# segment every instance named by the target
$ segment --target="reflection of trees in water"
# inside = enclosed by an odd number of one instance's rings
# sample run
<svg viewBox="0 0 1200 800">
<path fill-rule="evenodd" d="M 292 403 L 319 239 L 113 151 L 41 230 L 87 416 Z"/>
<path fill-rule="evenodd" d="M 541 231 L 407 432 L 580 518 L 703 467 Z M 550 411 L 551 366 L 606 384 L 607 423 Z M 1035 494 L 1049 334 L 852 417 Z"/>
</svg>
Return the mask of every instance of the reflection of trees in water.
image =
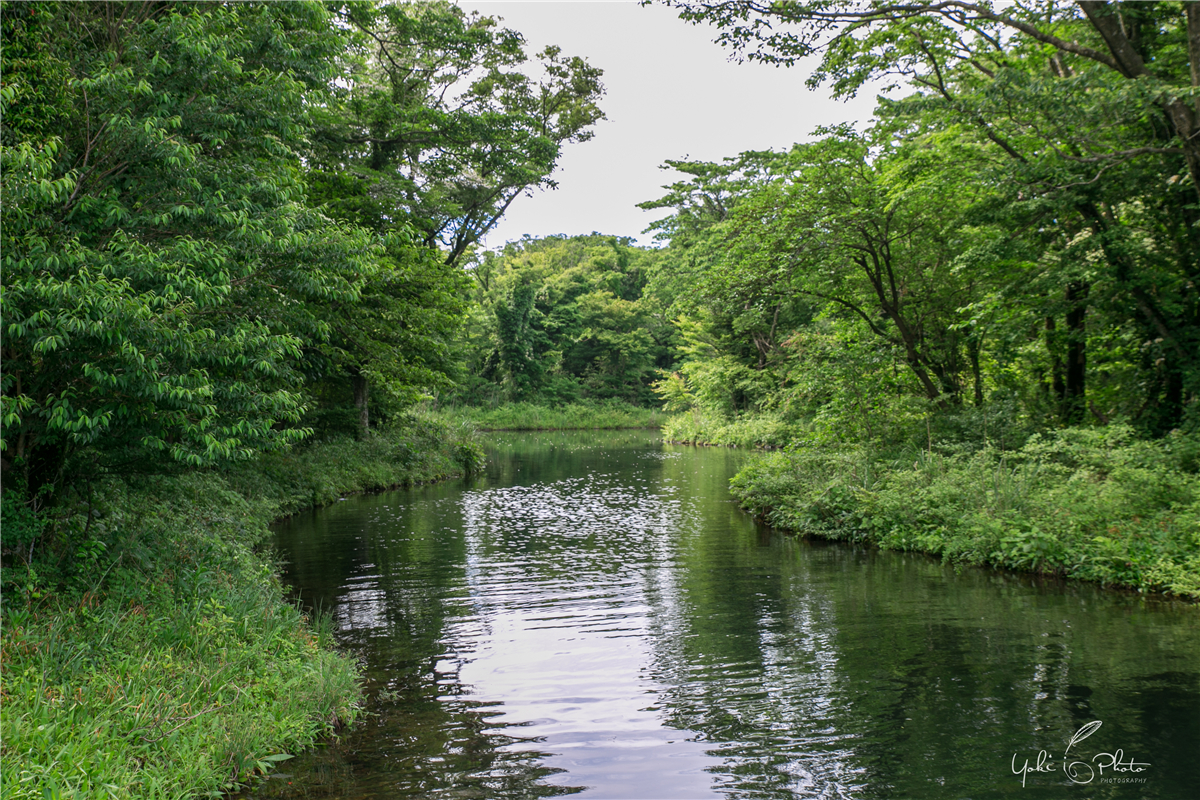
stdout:
<svg viewBox="0 0 1200 800">
<path fill-rule="evenodd" d="M 418 499 L 411 492 L 381 508 L 363 529 L 367 557 L 360 569 L 368 574 L 350 580 L 338 602 L 341 637 L 365 657 L 372 716 L 342 745 L 344 765 L 357 776 L 355 797 L 543 797 L 568 793 L 560 788 L 543 785 L 542 780 L 555 772 L 541 765 L 542 752 L 512 749 L 524 741 L 489 720 L 498 714 L 495 705 L 469 700 L 467 689 L 458 683 L 456 654 L 447 652 L 448 629 L 475 614 L 465 592 L 468 541 L 458 499 L 462 488 L 437 487 L 424 490 Z"/>
<path fill-rule="evenodd" d="M 430 681 L 407 682 L 405 690 L 372 691 L 371 713 L 351 732 L 326 746 L 284 764 L 286 778 L 269 780 L 253 795 L 262 798 L 536 798 L 572 794 L 580 789 L 546 785 L 544 780 L 556 772 L 540 763 L 546 754 L 533 749 L 514 750 L 523 740 L 498 731 L 489 719 L 497 713 L 493 706 L 452 696 L 461 693 L 442 686 L 443 698 L 429 690 Z"/>
<path fill-rule="evenodd" d="M 339 743 L 281 766 L 308 797 L 536 797 L 576 790 L 547 785 L 546 747 L 496 718 L 503 707 L 474 701 L 458 675 L 496 616 L 525 604 L 556 603 L 568 593 L 643 629 L 646 685 L 663 687 L 650 705 L 665 725 L 705 743 L 719 760 L 712 781 L 722 795 L 757 798 L 990 796 L 1019 787 L 1008 763 L 1013 754 L 1061 753 L 1068 735 L 1093 718 L 1105 724 L 1088 742 L 1094 752 L 1119 749 L 1154 765 L 1150 781 L 1135 788 L 1105 787 L 1097 797 L 1179 797 L 1191 791 L 1186 771 L 1200 739 L 1200 638 L 1195 635 L 1195 611 L 1081 587 L 977 570 L 958 572 L 928 558 L 780 537 L 758 528 L 728 498 L 726 483 L 742 453 L 717 449 L 651 448 L 646 434 L 617 434 L 617 452 L 597 447 L 602 433 L 497 436 L 491 470 L 465 489 L 448 485 L 342 503 L 292 533 L 293 580 L 337 613 L 343 641 L 365 658 L 373 714 Z M 1022 789 L 1022 797 L 1052 797 L 1064 791 L 1049 776 Z M 283 793 L 287 781 L 271 780 L 263 792 Z"/>
<path fill-rule="evenodd" d="M 1176 754 L 1174 777 L 1161 773 L 1157 788 L 1139 787 L 1140 796 L 1185 796 L 1183 765 L 1200 740 L 1200 643 L 1181 608 L 1178 613 L 1089 587 L 1040 584 L 1035 578 L 969 570 L 959 573 L 926 557 L 873 552 L 842 545 L 762 535 L 748 520 L 724 514 L 724 493 L 711 472 L 683 462 L 665 467 L 664 475 L 685 499 L 683 517 L 704 522 L 684 529 L 674 552 L 680 570 L 657 569 L 648 582 L 655 679 L 667 687 L 659 701 L 667 724 L 698 732 L 725 761 L 717 777 L 718 788 L 734 797 L 903 797 L 980 795 L 1009 788 L 1012 752 L 1062 751 L 1070 734 L 1089 719 L 1112 720 L 1108 747 Z M 1062 776 L 1053 776 L 1025 793 L 1061 792 Z M 1163 737 L 1165 729 L 1187 736 Z"/>
<path fill-rule="evenodd" d="M 269 780 L 254 795 L 262 797 L 548 797 L 579 792 L 581 788 L 546 785 L 545 779 L 559 771 L 545 766 L 537 742 L 515 735 L 513 727 L 492 721 L 498 705 L 473 701 L 458 680 L 456 659 L 470 654 L 448 652 L 447 641 L 459 637 L 458 629 L 487 627 L 471 594 L 468 572 L 473 555 L 498 564 L 513 560 L 552 567 L 575 550 L 583 562 L 610 573 L 627 553 L 602 558 L 604 537 L 593 536 L 591 551 L 576 537 L 566 549 L 560 537 L 532 537 L 530 527 L 511 524 L 525 509 L 540 530 L 554 517 L 554 505 L 572 504 L 573 516 L 590 506 L 596 514 L 636 499 L 606 492 L 579 493 L 571 497 L 506 491 L 513 484 L 605 471 L 613 448 L 596 448 L 597 433 L 498 435 L 488 471 L 466 487 L 454 483 L 349 500 L 314 515 L 297 517 L 279 529 L 279 545 L 291 561 L 286 574 L 308 602 L 332 611 L 341 642 L 364 658 L 370 713 L 356 728 L 329 746 L 285 763 L 288 780 Z M 642 432 L 601 434 L 641 453 L 653 446 L 653 436 Z M 482 535 L 465 517 L 490 503 L 500 514 Z M 652 509 L 642 508 L 629 524 L 641 524 Z M 452 642 L 469 652 L 470 642 Z"/>
<path fill-rule="evenodd" d="M 847 761 L 853 753 L 841 742 L 828 746 L 830 701 L 826 692 L 838 657 L 833 634 L 833 608 L 821 595 L 787 597 L 778 544 L 730 501 L 726 483 L 741 455 L 709 449 L 665 465 L 663 478 L 683 497 L 683 526 L 670 559 L 672 567 L 653 569 L 648 592 L 652 609 L 653 677 L 665 687 L 659 700 L 667 725 L 696 732 L 723 762 L 715 777 L 715 786 L 726 795 L 790 799 L 797 796 L 843 796 L 861 781 Z"/>
</svg>

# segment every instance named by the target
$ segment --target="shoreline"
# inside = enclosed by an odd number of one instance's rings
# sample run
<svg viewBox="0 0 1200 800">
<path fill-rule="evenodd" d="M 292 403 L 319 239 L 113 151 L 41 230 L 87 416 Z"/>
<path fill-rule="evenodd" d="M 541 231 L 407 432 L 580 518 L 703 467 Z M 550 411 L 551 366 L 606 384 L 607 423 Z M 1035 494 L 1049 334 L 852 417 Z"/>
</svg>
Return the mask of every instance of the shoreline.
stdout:
<svg viewBox="0 0 1200 800">
<path fill-rule="evenodd" d="M 330 439 L 228 468 L 110 482 L 100 489 L 92 532 L 107 560 L 59 585 L 31 583 L 39 574 L 31 565 L 25 593 L 9 590 L 4 606 L 2 694 L 3 779 L 8 797 L 34 800 L 49 791 L 82 797 L 108 797 L 112 789 L 130 795 L 232 793 L 253 784 L 296 753 L 354 723 L 361 712 L 361 674 L 356 660 L 337 646 L 328 620 L 309 618 L 288 596 L 273 555 L 262 547 L 273 523 L 336 503 L 341 497 L 457 478 L 479 464 L 482 455 L 469 432 L 457 432 L 435 422 L 416 420 L 362 440 Z M 72 517 L 54 522 L 70 530 Z"/>
</svg>

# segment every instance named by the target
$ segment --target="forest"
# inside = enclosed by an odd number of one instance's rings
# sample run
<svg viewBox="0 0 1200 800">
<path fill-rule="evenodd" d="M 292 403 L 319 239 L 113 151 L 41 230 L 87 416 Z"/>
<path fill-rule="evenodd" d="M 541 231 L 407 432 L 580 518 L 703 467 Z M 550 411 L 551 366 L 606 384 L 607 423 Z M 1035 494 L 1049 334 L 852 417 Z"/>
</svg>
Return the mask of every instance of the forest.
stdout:
<svg viewBox="0 0 1200 800">
<path fill-rule="evenodd" d="M 1181 597 L 1200 598 L 1200 3 L 783 1 L 666 1 L 685 23 L 707 27 L 732 58 L 794 68 L 797 82 L 847 98 L 882 80 L 890 85 L 869 122 L 795 133 L 798 144 L 711 161 L 667 160 L 675 180 L 641 206 L 659 213 L 652 246 L 601 233 L 527 238 L 488 250 L 480 243 L 521 195 L 551 188 L 563 148 L 587 142 L 604 116 L 602 70 L 553 46 L 530 54 L 521 33 L 447 2 L 4 2 L 2 21 L 2 376 L 4 781 L 20 797 L 105 795 L 105 785 L 148 797 L 226 790 L 272 768 L 263 758 L 301 745 L 358 714 L 353 661 L 333 649 L 330 632 L 289 604 L 262 544 L 270 520 L 362 490 L 434 480 L 480 467 L 477 427 L 662 425 L 667 440 L 769 449 L 733 480 L 743 506 L 786 530 Z M 45 732 L 65 708 L 107 737 Z M 271 722 L 257 712 L 280 697 L 292 698 Z"/>
</svg>

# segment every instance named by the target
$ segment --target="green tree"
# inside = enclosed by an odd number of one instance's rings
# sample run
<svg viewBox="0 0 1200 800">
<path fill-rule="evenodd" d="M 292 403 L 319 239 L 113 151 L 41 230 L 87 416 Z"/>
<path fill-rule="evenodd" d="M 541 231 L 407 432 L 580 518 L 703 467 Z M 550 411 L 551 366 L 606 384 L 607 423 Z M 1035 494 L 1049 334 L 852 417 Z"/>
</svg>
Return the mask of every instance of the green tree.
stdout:
<svg viewBox="0 0 1200 800">
<path fill-rule="evenodd" d="M 590 140 L 593 125 L 604 117 L 596 104 L 603 92 L 599 70 L 577 57 L 565 57 L 557 47 L 547 47 L 529 64 L 520 33 L 500 27 L 494 18 L 464 12 L 452 3 L 442 1 L 347 5 L 340 13 L 343 24 L 359 33 L 355 43 L 360 52 L 329 104 L 317 109 L 312 181 L 332 184 L 341 204 L 354 206 L 361 221 L 376 229 L 395 224 L 413 224 L 426 246 L 444 248 L 446 261 L 454 263 L 493 226 L 521 193 L 556 186 L 551 177 L 564 144 Z"/>
<path fill-rule="evenodd" d="M 2 220 L 4 341 L 3 438 L 6 466 L 20 470 L 31 494 L 100 469 L 161 468 L 157 453 L 178 464 L 203 465 L 289 444 L 304 436 L 294 425 L 303 409 L 294 367 L 305 337 L 321 333 L 314 305 L 356 299 L 362 274 L 371 269 L 376 247 L 364 232 L 342 227 L 304 205 L 298 150 L 303 145 L 304 98 L 326 86 L 344 39 L 319 3 L 195 5 L 64 3 L 30 8 L 35 26 L 7 8 L 4 16 L 3 175 L 6 210 Z M 50 73 L 69 76 L 59 95 L 37 83 Z"/>
<path fill-rule="evenodd" d="M 448 2 L 350 4 L 338 12 L 353 46 L 345 53 L 343 78 L 312 109 L 314 124 L 307 177 L 311 200 L 333 217 L 371 229 L 389 241 L 387 255 L 364 285 L 362 299 L 326 308 L 331 338 L 310 348 L 310 386 L 322 399 L 322 407 L 336 415 L 340 396 L 352 397 L 361 431 L 369 426 L 369 405 L 387 411 L 410 403 L 424 392 L 449 389 L 456 366 L 449 347 L 464 316 L 467 280 L 456 266 L 521 193 L 554 186 L 551 176 L 563 145 L 591 138 L 591 126 L 603 116 L 595 104 L 602 93 L 599 70 L 548 47 L 530 64 L 520 34 L 500 27 L 494 19 L 466 13 Z"/>
<path fill-rule="evenodd" d="M 470 270 L 477 280 L 478 309 L 472 333 L 471 372 L 478 376 L 464 394 L 478 402 L 487 385 L 501 386 L 507 399 L 571 400 L 579 398 L 618 399 L 637 404 L 653 402 L 649 388 L 655 367 L 669 366 L 673 329 L 662 307 L 644 291 L 656 267 L 657 253 L 632 246 L 629 240 L 594 234 L 587 236 L 526 239 L 508 245 L 500 254 L 487 254 Z"/>
<path fill-rule="evenodd" d="M 639 204 L 644 209 L 669 209 L 673 213 L 651 225 L 660 240 L 668 242 L 647 291 L 666 307 L 679 331 L 679 375 L 665 377 L 658 390 L 669 390 L 675 383 L 706 411 L 728 417 L 769 407 L 778 385 L 776 367 L 783 356 L 782 345 L 789 331 L 811 319 L 811 305 L 797 296 L 780 274 L 765 270 L 734 269 L 728 250 L 728 231 L 741 206 L 787 171 L 787 155 L 771 151 L 748 151 L 718 162 L 669 161 L 664 165 L 689 177 L 666 186 L 668 193 L 661 198 Z"/>
<path fill-rule="evenodd" d="M 450 389 L 458 372 L 458 358 L 451 348 L 462 327 L 469 296 L 470 280 L 459 267 L 446 264 L 440 251 L 416 242 L 398 231 L 382 236 L 383 250 L 355 299 L 324 305 L 321 318 L 328 324 L 328 337 L 310 341 L 304 348 L 304 366 L 308 391 L 316 397 L 318 408 L 308 418 L 336 425 L 348 398 L 353 402 L 357 430 L 363 435 L 371 426 L 371 407 L 387 415 L 402 410 L 434 391 Z"/>
<path fill-rule="evenodd" d="M 923 175 L 900 174 L 887 159 L 871 157 L 869 140 L 846 129 L 829 132 L 814 144 L 801 145 L 775 159 L 773 178 L 749 189 L 707 233 L 707 261 L 698 296 L 713 311 L 740 312 L 735 330 L 759 350 L 759 370 L 784 334 L 778 328 L 779 311 L 798 294 L 834 316 L 848 315 L 900 354 L 927 399 L 957 403 L 962 389 L 962 337 L 956 329 L 957 309 L 970 302 L 969 283 L 952 270 L 956 247 L 952 239 L 964 194 L 948 180 L 922 183 Z M 700 370 L 711 373 L 715 353 L 692 360 L 709 362 Z"/>
<path fill-rule="evenodd" d="M 1098 420 L 1128 413 L 1150 431 L 1162 432 L 1178 425 L 1200 390 L 1200 307 L 1195 290 L 1200 260 L 1197 112 L 1193 97 L 1200 80 L 1200 11 L 1191 3 L 1050 3 L 1036 6 L 957 2 L 903 4 L 840 2 L 827 3 L 673 3 L 687 20 L 716 24 L 720 40 L 744 57 L 785 65 L 814 54 L 821 60 L 808 85 L 831 82 L 837 95 L 852 95 L 872 79 L 893 77 L 906 81 L 914 94 L 881 104 L 881 123 L 896 139 L 915 141 L 937 132 L 982 146 L 974 179 L 996 193 L 992 208 L 1036 278 L 1024 294 L 1009 286 L 1005 297 L 1045 323 L 1041 344 L 1048 385 L 1064 421 L 1078 422 L 1089 408 Z M 996 254 L 1000 263 L 1012 263 L 1011 254 Z M 1089 341 L 1108 349 L 1089 353 Z M 977 250 L 977 266 L 987 259 Z"/>
</svg>

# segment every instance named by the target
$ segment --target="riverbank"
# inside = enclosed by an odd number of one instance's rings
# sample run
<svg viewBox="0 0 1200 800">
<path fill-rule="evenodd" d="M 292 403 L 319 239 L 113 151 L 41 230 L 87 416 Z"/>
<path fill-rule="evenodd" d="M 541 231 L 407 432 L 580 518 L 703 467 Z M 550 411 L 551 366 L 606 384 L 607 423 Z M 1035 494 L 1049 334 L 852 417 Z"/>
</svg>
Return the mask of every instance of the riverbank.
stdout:
<svg viewBox="0 0 1200 800">
<path fill-rule="evenodd" d="M 725 420 L 695 410 L 670 417 L 663 425 L 663 436 L 666 441 L 683 444 L 770 449 L 782 448 L 795 438 L 798 432 L 795 427 L 777 416 L 766 414 L 759 414 L 742 417 L 732 420 Z"/>
<path fill-rule="evenodd" d="M 357 492 L 443 479 L 477 467 L 482 457 L 469 429 L 455 429 L 433 420 L 411 418 L 360 441 L 340 437 L 311 443 L 285 454 L 271 454 L 226 470 L 110 481 L 94 488 L 89 508 L 81 505 L 42 520 L 5 507 L 5 555 L 0 720 L 5 798 L 186 797 L 229 791 L 356 718 L 361 694 L 356 661 L 335 649 L 329 625 L 308 619 L 287 599 L 271 557 L 262 550 L 271 520 Z M 11 548 L 22 530 L 43 528 L 41 552 L 23 564 Z"/>
<path fill-rule="evenodd" d="M 574 403 L 551 407 L 521 402 L 507 404 L 492 408 L 465 406 L 446 407 L 428 412 L 432 417 L 450 424 L 465 424 L 484 431 L 513 430 L 584 430 L 660 428 L 668 421 L 669 415 L 660 409 L 644 408 L 616 402 Z"/>
<path fill-rule="evenodd" d="M 742 505 L 775 526 L 802 534 L 867 543 L 888 549 L 925 552 L 957 564 L 989 566 L 1056 575 L 1142 591 L 1167 592 L 1193 599 L 1200 598 L 1200 440 L 1177 434 L 1158 441 L 1140 441 L 1127 426 L 1113 425 L 1096 429 L 1073 428 L 1035 436 L 1019 448 L 1004 451 L 993 447 L 943 446 L 932 440 L 923 448 L 877 450 L 861 444 L 798 447 L 757 457 L 732 479 L 731 490 Z"/>
</svg>

